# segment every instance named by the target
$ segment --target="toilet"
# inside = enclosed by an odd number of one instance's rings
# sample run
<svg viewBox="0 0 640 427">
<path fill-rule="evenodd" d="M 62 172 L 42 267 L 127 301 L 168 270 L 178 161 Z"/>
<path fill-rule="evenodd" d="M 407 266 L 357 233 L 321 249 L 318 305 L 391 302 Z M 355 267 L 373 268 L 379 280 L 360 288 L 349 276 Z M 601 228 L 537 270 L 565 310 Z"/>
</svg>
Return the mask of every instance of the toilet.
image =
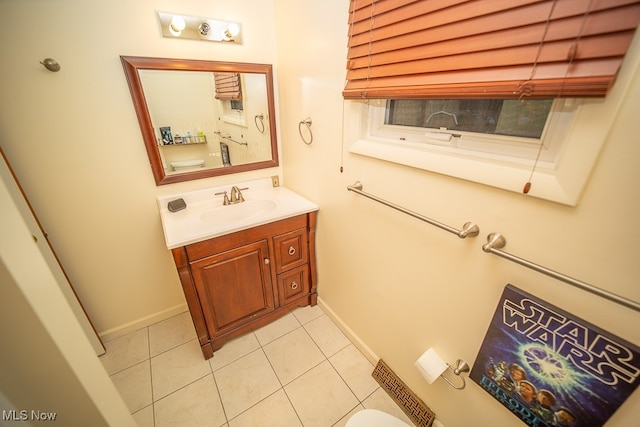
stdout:
<svg viewBox="0 0 640 427">
<path fill-rule="evenodd" d="M 204 167 L 206 161 L 199 159 L 194 160 L 190 160 L 182 161 L 170 162 L 170 165 L 173 171 L 181 171 Z"/>
<path fill-rule="evenodd" d="M 379 410 L 373 409 L 364 409 L 353 415 L 346 423 L 346 427 L 411 427 L 399 419 Z"/>
</svg>

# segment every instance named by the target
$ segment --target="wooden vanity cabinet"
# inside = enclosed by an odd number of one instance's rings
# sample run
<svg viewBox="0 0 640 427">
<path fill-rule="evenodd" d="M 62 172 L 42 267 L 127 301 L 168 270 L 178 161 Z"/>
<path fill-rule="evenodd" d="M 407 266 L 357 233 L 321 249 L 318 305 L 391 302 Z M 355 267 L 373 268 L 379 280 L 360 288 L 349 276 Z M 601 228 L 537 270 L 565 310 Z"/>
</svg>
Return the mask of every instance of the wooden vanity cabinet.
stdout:
<svg viewBox="0 0 640 427">
<path fill-rule="evenodd" d="M 315 250 L 315 231 L 317 212 L 312 212 L 204 241 L 173 249 L 172 253 L 204 356 L 208 358 L 229 339 L 267 324 L 299 306 L 313 305 L 317 304 Z"/>
</svg>

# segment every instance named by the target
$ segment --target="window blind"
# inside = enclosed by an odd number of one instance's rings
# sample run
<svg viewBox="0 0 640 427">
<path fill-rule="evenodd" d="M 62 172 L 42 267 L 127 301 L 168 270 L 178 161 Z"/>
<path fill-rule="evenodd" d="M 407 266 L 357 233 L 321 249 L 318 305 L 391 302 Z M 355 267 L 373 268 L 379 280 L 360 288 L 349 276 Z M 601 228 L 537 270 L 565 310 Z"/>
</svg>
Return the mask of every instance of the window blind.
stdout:
<svg viewBox="0 0 640 427">
<path fill-rule="evenodd" d="M 214 75 L 216 93 L 214 98 L 221 100 L 238 100 L 242 98 L 239 73 L 217 72 Z"/>
<path fill-rule="evenodd" d="M 518 98 L 525 96 L 534 98 L 604 96 L 611 87 L 640 20 L 640 1 L 636 0 L 350 0 L 347 81 L 343 94 L 345 99 L 374 98 Z"/>
</svg>

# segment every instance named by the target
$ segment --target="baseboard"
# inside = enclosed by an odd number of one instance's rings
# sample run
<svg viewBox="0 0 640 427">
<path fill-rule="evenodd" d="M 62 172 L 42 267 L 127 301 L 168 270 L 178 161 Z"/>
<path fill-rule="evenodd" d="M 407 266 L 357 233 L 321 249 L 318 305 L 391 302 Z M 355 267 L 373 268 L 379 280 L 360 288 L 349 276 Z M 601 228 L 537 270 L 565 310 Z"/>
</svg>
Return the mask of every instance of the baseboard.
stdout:
<svg viewBox="0 0 640 427">
<path fill-rule="evenodd" d="M 322 309 L 334 322 L 350 340 L 363 354 L 371 363 L 375 366 L 380 358 L 374 353 L 372 349 L 367 346 L 355 333 L 354 331 L 349 328 L 346 324 L 328 305 L 321 297 L 318 297 L 318 304 Z"/>
<path fill-rule="evenodd" d="M 106 342 L 118 338 L 127 334 L 182 313 L 189 310 L 187 304 L 183 303 L 162 311 L 105 331 L 99 332 L 101 339 Z M 321 297 L 318 297 L 318 304 L 323 310 L 336 324 L 372 364 L 375 366 L 379 358 L 364 342 L 354 331 L 349 328 L 346 324 L 331 308 Z"/>
<path fill-rule="evenodd" d="M 183 303 L 170 308 L 136 320 L 117 327 L 99 333 L 99 335 L 105 343 L 106 342 L 112 340 L 153 324 L 162 321 L 189 310 L 186 303 Z"/>
</svg>

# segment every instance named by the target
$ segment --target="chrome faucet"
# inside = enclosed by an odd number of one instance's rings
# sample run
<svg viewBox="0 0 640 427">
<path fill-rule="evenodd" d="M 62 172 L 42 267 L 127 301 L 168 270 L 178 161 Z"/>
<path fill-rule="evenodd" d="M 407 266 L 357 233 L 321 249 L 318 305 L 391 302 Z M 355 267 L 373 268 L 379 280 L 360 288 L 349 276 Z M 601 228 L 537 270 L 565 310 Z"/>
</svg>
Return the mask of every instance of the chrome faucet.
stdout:
<svg viewBox="0 0 640 427">
<path fill-rule="evenodd" d="M 249 188 L 243 188 L 241 189 L 236 186 L 233 186 L 230 191 L 231 195 L 230 200 L 230 204 L 243 203 L 245 200 L 241 192 L 241 190 L 246 190 Z"/>
<path fill-rule="evenodd" d="M 231 196 L 230 199 L 226 191 L 215 193 L 215 195 L 224 195 L 223 204 L 225 206 L 232 204 L 243 203 L 245 200 L 241 192 L 243 190 L 247 190 L 249 187 L 243 188 L 238 188 L 237 186 L 233 186 L 230 191 Z"/>
</svg>

